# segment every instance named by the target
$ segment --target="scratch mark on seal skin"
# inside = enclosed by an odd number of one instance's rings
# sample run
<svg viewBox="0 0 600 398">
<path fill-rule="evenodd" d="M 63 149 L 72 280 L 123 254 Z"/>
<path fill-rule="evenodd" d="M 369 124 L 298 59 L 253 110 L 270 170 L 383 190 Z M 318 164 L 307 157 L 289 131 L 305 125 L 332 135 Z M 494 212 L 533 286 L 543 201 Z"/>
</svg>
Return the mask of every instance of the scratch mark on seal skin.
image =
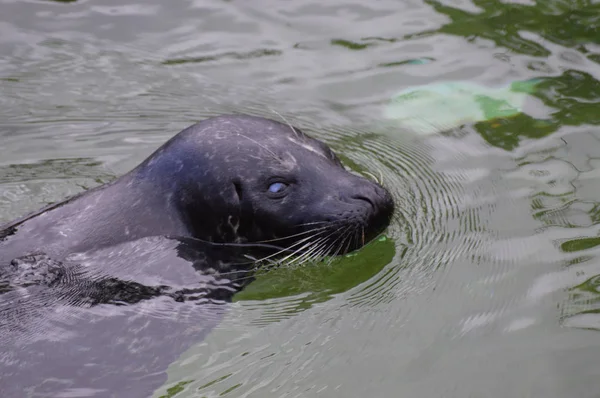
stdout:
<svg viewBox="0 0 600 398">
<path fill-rule="evenodd" d="M 324 154 L 313 147 L 305 143 L 300 142 L 296 140 L 292 137 L 287 137 L 289 141 L 290 141 L 322 157 L 327 158 Z"/>
<path fill-rule="evenodd" d="M 238 133 L 237 134 L 237 135 L 247 139 L 254 143 L 265 150 L 269 153 L 276 159 L 281 161 L 280 157 L 278 156 L 272 151 L 257 141 L 246 136 L 242 134 Z"/>
<path fill-rule="evenodd" d="M 296 157 L 292 155 L 289 151 L 286 151 L 287 158 L 286 160 L 281 162 L 287 169 L 291 170 L 297 167 L 298 163 Z"/>
</svg>

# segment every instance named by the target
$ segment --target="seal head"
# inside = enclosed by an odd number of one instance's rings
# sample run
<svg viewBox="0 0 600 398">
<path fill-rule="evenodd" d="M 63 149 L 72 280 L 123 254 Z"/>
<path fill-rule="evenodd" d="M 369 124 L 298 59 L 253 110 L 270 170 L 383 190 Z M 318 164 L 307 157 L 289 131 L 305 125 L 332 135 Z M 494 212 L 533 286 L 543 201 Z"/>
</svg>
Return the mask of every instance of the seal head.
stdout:
<svg viewBox="0 0 600 398">
<path fill-rule="evenodd" d="M 171 192 L 172 199 L 186 226 L 192 236 L 214 242 L 274 242 L 278 246 L 304 250 L 309 247 L 316 252 L 341 253 L 354 250 L 380 233 L 389 223 L 395 206 L 389 192 L 377 183 L 347 171 L 338 158 L 328 146 L 290 125 L 262 118 L 249 116 L 220 116 L 203 121 L 183 131 L 133 171 L 133 179 L 141 184 L 152 184 L 157 192 Z"/>
</svg>

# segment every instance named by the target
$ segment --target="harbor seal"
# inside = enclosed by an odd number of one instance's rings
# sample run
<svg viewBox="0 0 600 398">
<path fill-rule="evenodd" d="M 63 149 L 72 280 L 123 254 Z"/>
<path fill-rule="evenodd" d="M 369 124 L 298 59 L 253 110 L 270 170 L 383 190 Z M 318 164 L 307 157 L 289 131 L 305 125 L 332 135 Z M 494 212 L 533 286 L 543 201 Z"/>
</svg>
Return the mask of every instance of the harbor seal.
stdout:
<svg viewBox="0 0 600 398">
<path fill-rule="evenodd" d="M 18 220 L 0 228 L 0 260 L 8 261 L 33 251 L 42 251 L 58 261 L 71 253 L 93 250 L 149 236 L 168 236 L 189 237 L 215 243 L 235 243 L 270 242 L 276 247 L 305 251 L 309 248 L 319 254 L 339 254 L 354 250 L 380 233 L 389 223 L 395 206 L 389 192 L 377 183 L 347 171 L 332 150 L 322 142 L 308 136 L 295 127 L 264 118 L 242 115 L 225 115 L 207 119 L 181 131 L 130 172 L 110 183 L 88 191 Z"/>
<path fill-rule="evenodd" d="M 253 116 L 226 115 L 207 119 L 181 131 L 130 172 L 116 180 L 50 206 L 0 227 L 0 353 L 0 389 L 3 397 L 46 396 L 148 397 L 167 380 L 166 369 L 184 352 L 200 340 L 219 322 L 223 305 L 251 280 L 254 262 L 289 255 L 307 261 L 356 250 L 387 228 L 395 208 L 390 193 L 377 183 L 347 171 L 330 147 L 287 124 Z"/>
</svg>

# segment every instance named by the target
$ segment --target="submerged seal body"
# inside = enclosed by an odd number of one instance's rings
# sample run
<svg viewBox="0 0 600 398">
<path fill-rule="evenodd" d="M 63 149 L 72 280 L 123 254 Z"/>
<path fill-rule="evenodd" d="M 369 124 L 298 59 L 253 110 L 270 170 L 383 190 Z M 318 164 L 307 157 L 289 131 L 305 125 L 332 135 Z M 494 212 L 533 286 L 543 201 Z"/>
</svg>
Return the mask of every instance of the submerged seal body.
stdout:
<svg viewBox="0 0 600 398">
<path fill-rule="evenodd" d="M 211 242 L 227 243 L 272 242 L 274 246 L 297 249 L 310 247 L 318 253 L 342 253 L 356 249 L 379 233 L 388 225 L 394 206 L 390 193 L 377 183 L 348 172 L 330 148 L 289 125 L 258 117 L 226 115 L 207 119 L 180 132 L 129 173 L 108 184 L 87 192 L 0 228 L 0 262 L 35 251 L 41 251 L 58 260 L 71 253 L 93 250 L 149 236 L 167 236 L 190 237 Z"/>
<path fill-rule="evenodd" d="M 250 280 L 252 259 L 296 254 L 305 260 L 354 251 L 380 233 L 388 225 L 395 206 L 388 191 L 376 183 L 348 172 L 330 148 L 289 125 L 258 117 L 229 115 L 207 119 L 180 132 L 127 174 L 110 183 L 88 191 L 0 227 L 0 372 L 2 397 L 51 396 L 147 397 L 165 382 L 167 366 L 210 331 L 218 321 L 219 311 L 211 306 L 229 299 Z"/>
</svg>

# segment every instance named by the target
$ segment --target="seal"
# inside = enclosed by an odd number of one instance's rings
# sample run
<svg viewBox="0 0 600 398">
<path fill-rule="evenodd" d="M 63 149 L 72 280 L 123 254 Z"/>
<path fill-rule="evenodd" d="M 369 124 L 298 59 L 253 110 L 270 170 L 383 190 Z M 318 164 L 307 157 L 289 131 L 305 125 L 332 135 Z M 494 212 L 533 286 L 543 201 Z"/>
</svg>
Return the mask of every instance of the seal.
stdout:
<svg viewBox="0 0 600 398">
<path fill-rule="evenodd" d="M 256 261 L 292 257 L 299 262 L 354 251 L 386 229 L 395 209 L 390 193 L 379 184 L 349 172 L 328 146 L 286 123 L 246 115 L 224 115 L 204 120 L 180 132 L 128 173 L 114 181 L 49 206 L 0 227 L 0 353 L 0 389 L 3 397 L 21 397 L 24 391 L 33 396 L 148 397 L 167 380 L 166 368 L 216 326 L 223 311 L 219 307 L 251 281 Z"/>
<path fill-rule="evenodd" d="M 269 243 L 280 250 L 315 257 L 355 250 L 380 233 L 389 223 L 395 206 L 390 193 L 377 183 L 347 171 L 332 150 L 322 142 L 310 137 L 291 125 L 259 117 L 243 115 L 223 115 L 204 120 L 178 133 L 133 170 L 112 182 L 48 207 L 0 228 L 0 261 L 7 262 L 17 257 L 41 251 L 55 260 L 60 260 L 72 253 L 94 250 L 150 236 L 165 236 L 191 238 L 218 243 Z"/>
</svg>

